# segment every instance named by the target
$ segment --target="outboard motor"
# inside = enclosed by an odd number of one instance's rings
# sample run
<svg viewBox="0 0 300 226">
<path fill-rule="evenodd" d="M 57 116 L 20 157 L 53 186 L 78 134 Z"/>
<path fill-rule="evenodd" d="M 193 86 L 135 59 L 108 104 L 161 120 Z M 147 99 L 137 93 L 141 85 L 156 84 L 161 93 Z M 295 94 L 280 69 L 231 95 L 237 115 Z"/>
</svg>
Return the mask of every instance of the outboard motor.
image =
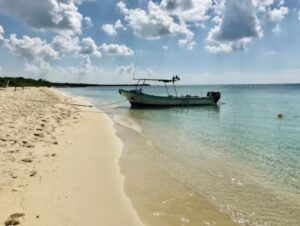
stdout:
<svg viewBox="0 0 300 226">
<path fill-rule="evenodd" d="M 221 93 L 219 92 L 211 92 L 213 91 L 207 93 L 207 97 L 209 97 L 213 99 L 216 104 L 220 99 L 221 97 Z"/>
</svg>

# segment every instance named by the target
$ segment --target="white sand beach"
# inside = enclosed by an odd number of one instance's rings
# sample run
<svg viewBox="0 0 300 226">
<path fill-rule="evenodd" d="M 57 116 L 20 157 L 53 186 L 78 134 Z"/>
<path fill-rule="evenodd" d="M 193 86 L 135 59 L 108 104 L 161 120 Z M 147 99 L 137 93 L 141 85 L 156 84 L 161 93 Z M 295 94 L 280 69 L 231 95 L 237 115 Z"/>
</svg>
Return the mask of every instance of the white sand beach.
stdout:
<svg viewBox="0 0 300 226">
<path fill-rule="evenodd" d="M 82 101 L 68 96 L 57 90 L 46 88 L 27 88 L 18 90 L 8 89 L 0 90 L 0 209 L 0 223 L 6 225 L 11 225 L 15 224 L 32 226 L 37 225 L 50 226 L 103 225 L 109 226 L 130 225 L 143 225 L 123 190 L 123 177 L 119 171 L 118 161 L 122 148 L 122 144 L 115 134 L 112 121 L 104 114 L 95 108 L 62 104 L 66 103 L 89 104 Z"/>
</svg>

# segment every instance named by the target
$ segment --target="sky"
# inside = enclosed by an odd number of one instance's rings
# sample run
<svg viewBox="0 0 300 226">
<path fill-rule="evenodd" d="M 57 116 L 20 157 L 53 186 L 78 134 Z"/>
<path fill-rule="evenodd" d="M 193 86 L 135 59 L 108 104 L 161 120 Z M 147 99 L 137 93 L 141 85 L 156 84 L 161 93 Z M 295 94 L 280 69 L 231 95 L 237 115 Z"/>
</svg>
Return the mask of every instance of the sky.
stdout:
<svg viewBox="0 0 300 226">
<path fill-rule="evenodd" d="M 132 78 L 170 78 L 174 75 L 180 75 L 182 84 L 234 84 L 257 83 L 300 83 L 300 0 L 294 0 L 121 0 L 0 0 L 0 76 L 20 76 L 46 79 L 51 81 L 66 82 L 103 83 L 133 83 Z"/>
</svg>

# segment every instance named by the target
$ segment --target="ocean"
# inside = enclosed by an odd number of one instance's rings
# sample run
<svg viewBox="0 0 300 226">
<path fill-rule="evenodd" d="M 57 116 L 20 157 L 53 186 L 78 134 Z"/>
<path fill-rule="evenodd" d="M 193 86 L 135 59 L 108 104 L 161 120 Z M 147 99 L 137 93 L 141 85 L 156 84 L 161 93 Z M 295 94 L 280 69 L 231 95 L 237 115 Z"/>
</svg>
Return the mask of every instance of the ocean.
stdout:
<svg viewBox="0 0 300 226">
<path fill-rule="evenodd" d="M 120 96 L 117 87 L 67 88 L 62 90 L 88 99 L 96 106 L 108 114 L 115 123 L 117 134 L 124 143 L 124 149 L 120 161 L 121 171 L 125 178 L 125 190 L 143 220 L 153 225 L 227 225 L 222 217 L 213 212 L 218 212 L 228 217 L 236 225 L 300 225 L 300 85 L 290 85 L 261 85 L 177 86 L 177 92 L 181 94 L 206 95 L 206 91 L 220 91 L 222 96 L 218 106 L 181 108 L 131 110 L 128 101 L 121 102 L 124 98 Z M 144 92 L 157 95 L 165 95 L 165 88 L 161 86 L 144 87 Z M 283 118 L 278 118 L 279 113 L 283 114 Z M 104 106 L 111 103 L 115 104 Z"/>
</svg>

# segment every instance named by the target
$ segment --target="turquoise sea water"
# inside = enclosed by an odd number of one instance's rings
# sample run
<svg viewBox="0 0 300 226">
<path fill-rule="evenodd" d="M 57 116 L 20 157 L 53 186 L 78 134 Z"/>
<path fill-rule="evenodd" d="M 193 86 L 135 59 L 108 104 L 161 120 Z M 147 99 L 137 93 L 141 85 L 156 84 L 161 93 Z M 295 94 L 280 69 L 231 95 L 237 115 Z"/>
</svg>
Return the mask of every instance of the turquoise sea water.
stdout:
<svg viewBox="0 0 300 226">
<path fill-rule="evenodd" d="M 300 85 L 229 85 L 225 86 L 177 86 L 179 94 L 205 95 L 207 91 L 213 90 L 221 92 L 222 96 L 218 107 L 207 107 L 177 108 L 148 110 L 131 110 L 127 102 L 118 103 L 112 106 L 97 106 L 107 112 L 115 122 L 138 132 L 146 140 L 151 142 L 159 151 L 155 153 L 156 165 L 177 180 L 210 199 L 218 208 L 230 215 L 234 221 L 242 225 L 300 225 Z M 118 101 L 123 99 L 118 93 L 118 88 L 73 88 L 64 90 L 73 94 L 88 98 L 96 105 Z M 146 93 L 165 94 L 164 87 L 153 86 L 144 88 Z M 284 114 L 282 120 L 277 117 L 278 113 Z"/>
</svg>

